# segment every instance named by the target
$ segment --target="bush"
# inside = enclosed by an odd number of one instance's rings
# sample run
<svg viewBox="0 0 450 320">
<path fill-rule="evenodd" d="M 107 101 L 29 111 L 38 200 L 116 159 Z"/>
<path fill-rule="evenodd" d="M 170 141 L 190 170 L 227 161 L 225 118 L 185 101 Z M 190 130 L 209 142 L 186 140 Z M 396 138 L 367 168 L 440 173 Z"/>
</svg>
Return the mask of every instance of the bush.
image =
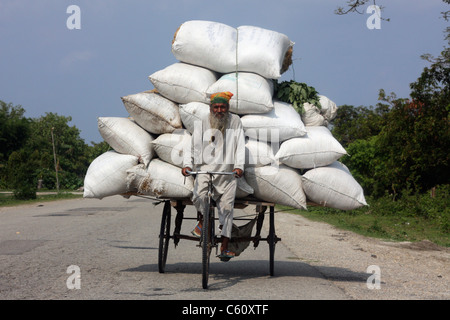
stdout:
<svg viewBox="0 0 450 320">
<path fill-rule="evenodd" d="M 35 199 L 37 186 L 36 169 L 38 165 L 39 161 L 38 162 L 39 154 L 37 150 L 29 156 L 25 151 L 21 150 L 12 153 L 9 158 L 7 168 L 9 184 L 13 189 L 15 198 L 23 200 L 28 199 Z"/>
</svg>

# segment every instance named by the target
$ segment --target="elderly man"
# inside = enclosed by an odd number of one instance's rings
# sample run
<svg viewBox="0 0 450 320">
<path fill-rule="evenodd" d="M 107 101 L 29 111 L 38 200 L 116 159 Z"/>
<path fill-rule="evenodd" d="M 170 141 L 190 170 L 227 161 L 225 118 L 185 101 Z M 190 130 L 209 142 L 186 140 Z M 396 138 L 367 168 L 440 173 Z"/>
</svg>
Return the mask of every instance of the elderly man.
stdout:
<svg viewBox="0 0 450 320">
<path fill-rule="evenodd" d="M 229 101 L 234 94 L 228 92 L 221 92 L 210 95 L 210 111 L 209 116 L 196 123 L 194 133 L 192 137 L 191 154 L 185 160 L 183 165 L 182 174 L 186 176 L 195 165 L 196 170 L 223 172 L 234 172 L 236 175 L 216 175 L 213 179 L 213 197 L 217 206 L 221 231 L 222 242 L 220 258 L 224 261 L 235 256 L 235 253 L 228 250 L 228 244 L 231 237 L 234 203 L 237 185 L 237 179 L 243 176 L 245 160 L 245 137 L 241 121 L 239 116 L 229 113 Z M 198 175 L 195 180 L 192 200 L 201 217 L 207 212 L 207 192 L 210 175 Z M 201 236 L 202 218 L 193 231 L 194 236 Z M 198 139 L 199 132 L 202 138 Z"/>
</svg>

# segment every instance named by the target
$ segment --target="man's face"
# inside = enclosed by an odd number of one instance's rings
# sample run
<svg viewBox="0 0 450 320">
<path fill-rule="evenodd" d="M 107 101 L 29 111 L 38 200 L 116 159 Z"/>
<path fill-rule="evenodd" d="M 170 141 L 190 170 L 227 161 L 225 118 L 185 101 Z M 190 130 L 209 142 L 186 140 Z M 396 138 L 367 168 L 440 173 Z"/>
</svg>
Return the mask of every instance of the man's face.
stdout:
<svg viewBox="0 0 450 320">
<path fill-rule="evenodd" d="M 210 112 L 218 119 L 223 119 L 228 112 L 229 107 L 227 104 L 223 103 L 215 103 L 210 106 Z"/>
</svg>

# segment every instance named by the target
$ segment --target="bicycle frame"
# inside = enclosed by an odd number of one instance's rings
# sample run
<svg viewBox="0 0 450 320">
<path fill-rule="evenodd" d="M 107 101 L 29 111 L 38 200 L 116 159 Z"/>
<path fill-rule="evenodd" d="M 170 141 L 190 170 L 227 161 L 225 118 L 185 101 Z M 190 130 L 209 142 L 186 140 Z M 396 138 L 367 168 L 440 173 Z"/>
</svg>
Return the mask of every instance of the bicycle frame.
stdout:
<svg viewBox="0 0 450 320">
<path fill-rule="evenodd" d="M 164 274 L 168 251 L 169 241 L 172 238 L 176 247 L 180 239 L 192 240 L 197 242 L 202 249 L 202 284 L 204 289 L 208 289 L 210 254 L 214 246 L 217 250 L 217 244 L 222 240 L 214 236 L 214 224 L 215 218 L 214 206 L 211 202 L 213 190 L 213 186 L 212 179 L 210 179 L 208 188 L 209 192 L 208 197 L 210 212 L 204 215 L 202 233 L 200 239 L 193 236 L 180 234 L 183 219 L 198 219 L 198 217 L 194 218 L 185 218 L 183 216 L 186 205 L 193 205 L 192 199 L 168 199 L 164 200 L 164 206 L 159 237 L 158 264 L 159 272 Z M 274 255 L 276 243 L 281 240 L 275 233 L 274 209 L 275 205 L 274 203 L 265 202 L 254 198 L 238 199 L 238 208 L 243 206 L 256 205 L 256 210 L 258 214 L 256 225 L 256 234 L 252 237 L 239 237 L 231 240 L 237 242 L 244 242 L 253 241 L 255 250 L 261 241 L 266 241 L 269 245 L 269 266 L 270 276 L 274 276 Z M 268 236 L 265 238 L 260 237 L 265 213 L 267 208 L 270 208 L 270 223 Z M 232 175 L 236 173 L 232 172 L 196 171 L 198 172 L 190 171 L 189 174 L 208 174 L 212 176 L 217 175 Z M 175 228 L 172 235 L 170 234 L 171 218 L 171 207 L 175 208 L 177 212 L 175 220 Z"/>
<path fill-rule="evenodd" d="M 208 289 L 209 266 L 210 260 L 210 256 L 212 248 L 216 247 L 217 250 L 217 245 L 215 242 L 215 229 L 214 225 L 215 217 L 215 212 L 213 204 L 212 206 L 213 183 L 212 178 L 216 175 L 235 175 L 235 172 L 226 172 L 204 171 L 187 171 L 187 173 L 191 175 L 203 174 L 207 174 L 211 177 L 208 182 L 208 202 L 207 209 L 208 207 L 208 212 L 203 213 L 203 224 L 200 244 L 202 248 L 202 265 L 203 269 L 202 276 L 202 284 L 204 289 Z"/>
</svg>

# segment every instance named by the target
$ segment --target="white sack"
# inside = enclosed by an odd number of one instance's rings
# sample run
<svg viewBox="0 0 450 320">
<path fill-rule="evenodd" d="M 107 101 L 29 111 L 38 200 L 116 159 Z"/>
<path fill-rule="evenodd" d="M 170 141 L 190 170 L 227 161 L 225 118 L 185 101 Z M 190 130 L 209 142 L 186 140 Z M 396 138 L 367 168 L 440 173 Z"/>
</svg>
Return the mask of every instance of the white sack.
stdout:
<svg viewBox="0 0 450 320">
<path fill-rule="evenodd" d="M 150 132 L 155 134 L 170 133 L 177 129 L 182 129 L 182 124 L 179 112 L 179 108 L 177 104 L 156 93 L 149 91 L 139 93 L 121 97 L 124 105 L 128 112 L 141 127 Z"/>
<path fill-rule="evenodd" d="M 347 153 L 340 143 L 333 137 L 329 129 L 323 126 L 317 126 L 315 127 L 306 127 L 307 133 L 304 137 L 290 139 L 282 143 L 279 150 L 275 156 L 280 162 L 294 168 L 306 169 L 329 165 Z"/>
<path fill-rule="evenodd" d="M 105 197 L 127 193 L 127 170 L 138 164 L 138 158 L 132 155 L 120 154 L 114 151 L 108 151 L 93 160 L 88 169 L 84 181 L 84 198 L 96 198 L 101 199 Z"/>
<path fill-rule="evenodd" d="M 248 139 L 245 146 L 246 150 L 246 158 L 245 167 L 249 167 L 253 166 L 258 167 L 274 164 L 278 163 L 277 162 L 274 155 L 273 150 L 270 144 L 266 142 L 262 141 L 258 141 L 253 139 Z"/>
<path fill-rule="evenodd" d="M 172 52 L 176 59 L 183 62 L 201 66 L 221 73 L 227 73 L 235 71 L 236 53 L 236 29 L 225 24 L 207 21 L 194 20 L 185 22 L 180 26 L 175 35 L 172 44 Z M 228 70 L 232 65 L 233 69 Z"/>
<path fill-rule="evenodd" d="M 327 122 L 331 121 L 336 117 L 337 113 L 337 109 L 336 103 L 335 103 L 331 100 L 325 96 L 321 95 L 317 95 L 319 96 L 319 101 L 321 105 L 321 114 L 323 115 Z"/>
<path fill-rule="evenodd" d="M 288 206 L 299 209 L 306 209 L 306 197 L 303 190 L 301 176 L 297 170 L 281 165 L 278 167 L 274 166 L 254 167 L 247 168 L 245 171 L 245 177 L 248 184 L 253 187 L 255 197 L 261 200 Z"/>
<path fill-rule="evenodd" d="M 172 52 L 176 59 L 183 62 L 201 66 L 220 73 L 229 73 L 238 71 L 256 73 L 268 79 L 280 79 L 283 62 L 286 54 L 293 44 L 286 35 L 273 31 L 251 26 L 242 26 L 237 29 L 224 24 L 215 22 L 194 20 L 183 23 L 176 32 L 172 45 Z"/>
<path fill-rule="evenodd" d="M 344 210 L 352 210 L 367 205 L 362 188 L 359 184 L 353 177 L 347 168 L 341 163 L 337 161 L 328 166 L 312 169 L 306 172 L 302 178 L 304 191 L 308 199 L 318 204 L 328 207 Z"/>
<path fill-rule="evenodd" d="M 192 135 L 194 131 L 194 125 L 197 120 L 201 122 L 204 117 L 208 116 L 210 112 L 210 108 L 208 104 L 197 102 L 192 102 L 187 104 L 181 104 L 179 107 L 179 111 L 182 122 L 185 127 L 189 131 Z"/>
<path fill-rule="evenodd" d="M 191 141 L 191 137 L 190 133 L 185 130 L 177 130 L 170 134 L 165 134 L 161 135 L 152 142 L 154 149 L 156 153 L 162 161 L 172 164 L 180 168 L 182 167 L 183 163 L 184 148 L 190 145 Z M 237 180 L 236 198 L 243 198 L 253 193 L 254 191 L 252 187 L 246 182 L 245 177 L 243 177 Z"/>
<path fill-rule="evenodd" d="M 296 137 L 300 137 L 306 134 L 306 130 L 300 116 L 290 104 L 275 100 L 274 103 L 274 109 L 268 113 L 262 114 L 251 114 L 242 116 L 241 119 L 246 135 L 253 139 L 277 142 L 277 141 L 281 142 Z"/>
<path fill-rule="evenodd" d="M 235 73 L 226 74 L 209 87 L 207 91 L 208 95 L 218 92 L 230 91 L 234 94 L 230 101 L 230 111 L 237 114 L 266 113 L 273 109 L 273 98 L 274 90 L 272 81 L 264 78 L 260 75 L 253 73 L 241 72 L 237 74 Z"/>
<path fill-rule="evenodd" d="M 214 72 L 205 68 L 183 63 L 176 63 L 156 72 L 149 76 L 149 79 L 160 94 L 168 99 L 178 103 L 187 103 L 195 101 L 209 103 L 209 95 L 206 94 L 208 88 L 217 81 L 218 75 Z"/>
<path fill-rule="evenodd" d="M 133 155 L 139 158 L 139 161 L 147 166 L 154 155 L 154 152 L 151 143 L 153 139 L 150 133 L 147 132 L 133 121 L 128 118 L 114 117 L 98 117 L 98 128 L 101 135 L 106 142 L 118 153 Z"/>
<path fill-rule="evenodd" d="M 194 180 L 192 176 L 184 177 L 181 172 L 180 168 L 171 164 L 158 159 L 153 159 L 146 170 L 141 164 L 127 170 L 128 176 L 127 178 L 129 190 L 136 190 L 139 194 L 148 195 L 159 198 L 188 198 L 192 196 L 193 184 Z"/>
<path fill-rule="evenodd" d="M 324 117 L 321 113 L 320 109 L 316 106 L 312 104 L 308 103 L 304 103 L 303 108 L 304 112 L 302 113 L 301 118 L 305 126 L 326 126 L 327 122 Z"/>
<path fill-rule="evenodd" d="M 174 131 L 173 133 L 162 134 L 152 141 L 152 144 L 155 152 L 161 160 L 169 163 L 181 168 L 183 164 L 184 149 L 190 145 L 191 141 L 191 134 L 187 130 L 183 129 L 179 129 Z"/>
<path fill-rule="evenodd" d="M 237 179 L 237 185 L 235 198 L 244 198 L 249 195 L 254 193 L 254 189 L 247 183 L 244 176 L 242 177 Z"/>
<path fill-rule="evenodd" d="M 321 107 L 320 109 L 316 106 L 309 103 L 304 103 L 303 106 L 304 112 L 301 116 L 303 123 L 307 126 L 326 126 L 336 117 L 337 113 L 337 107 L 335 103 L 325 96 L 321 95 L 318 95 Z"/>
</svg>

